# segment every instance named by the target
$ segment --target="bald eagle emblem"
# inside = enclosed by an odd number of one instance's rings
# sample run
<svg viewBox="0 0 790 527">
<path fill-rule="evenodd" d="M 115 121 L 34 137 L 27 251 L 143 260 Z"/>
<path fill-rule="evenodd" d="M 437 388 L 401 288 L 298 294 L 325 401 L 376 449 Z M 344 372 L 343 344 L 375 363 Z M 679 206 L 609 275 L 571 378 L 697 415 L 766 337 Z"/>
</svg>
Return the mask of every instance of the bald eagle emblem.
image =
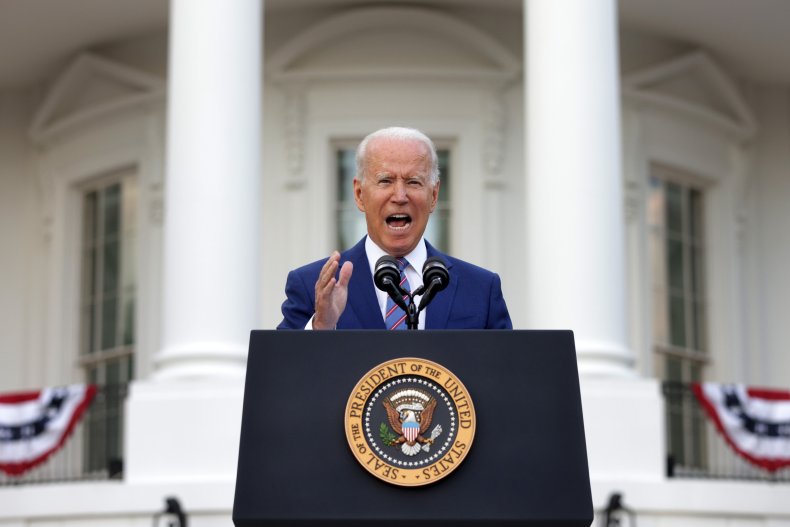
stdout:
<svg viewBox="0 0 790 527">
<path fill-rule="evenodd" d="M 408 456 L 413 456 L 421 451 L 428 452 L 435 439 L 442 433 L 442 425 L 436 425 L 428 438 L 425 436 L 431 424 L 433 414 L 437 404 L 436 399 L 424 391 L 416 389 L 403 389 L 384 399 L 382 403 L 386 410 L 389 423 L 391 430 L 382 422 L 380 432 L 381 438 L 387 446 L 395 446 L 400 445 L 401 451 Z"/>
</svg>

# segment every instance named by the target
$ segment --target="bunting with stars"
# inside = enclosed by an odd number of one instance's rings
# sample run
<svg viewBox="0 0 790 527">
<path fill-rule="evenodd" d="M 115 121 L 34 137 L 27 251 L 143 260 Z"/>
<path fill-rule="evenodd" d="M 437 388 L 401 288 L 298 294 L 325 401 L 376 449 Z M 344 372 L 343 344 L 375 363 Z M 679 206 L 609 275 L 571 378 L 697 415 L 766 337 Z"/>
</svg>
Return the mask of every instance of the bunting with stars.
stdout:
<svg viewBox="0 0 790 527">
<path fill-rule="evenodd" d="M 37 391 L 7 394 L 0 394 L 0 470 L 12 476 L 19 476 L 44 462 L 48 457 L 61 448 L 96 394 L 96 385 L 72 385 L 67 387 L 47 388 Z"/>
<path fill-rule="evenodd" d="M 753 388 L 738 384 L 695 383 L 692 388 L 698 400 L 725 440 L 736 452 L 751 463 L 768 471 L 773 472 L 790 465 L 790 392 L 786 391 Z"/>
</svg>

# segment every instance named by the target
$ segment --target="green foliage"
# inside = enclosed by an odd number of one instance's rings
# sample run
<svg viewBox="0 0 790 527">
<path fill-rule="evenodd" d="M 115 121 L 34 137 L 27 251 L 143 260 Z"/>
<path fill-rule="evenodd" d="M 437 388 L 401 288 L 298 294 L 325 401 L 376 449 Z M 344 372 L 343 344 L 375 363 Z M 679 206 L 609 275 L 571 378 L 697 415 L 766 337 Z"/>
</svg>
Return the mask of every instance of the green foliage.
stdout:
<svg viewBox="0 0 790 527">
<path fill-rule="evenodd" d="M 380 437 L 383 443 L 388 446 L 393 446 L 397 439 L 397 437 L 386 424 L 382 422 L 379 429 L 380 433 Z"/>
</svg>

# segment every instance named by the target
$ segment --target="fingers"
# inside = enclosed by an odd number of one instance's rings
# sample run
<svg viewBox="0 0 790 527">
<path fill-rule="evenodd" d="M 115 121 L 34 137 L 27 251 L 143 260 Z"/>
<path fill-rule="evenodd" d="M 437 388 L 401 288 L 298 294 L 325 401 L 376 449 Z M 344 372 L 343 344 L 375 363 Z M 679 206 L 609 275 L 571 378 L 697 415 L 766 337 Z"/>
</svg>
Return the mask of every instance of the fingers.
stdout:
<svg viewBox="0 0 790 527">
<path fill-rule="evenodd" d="M 340 254 L 335 250 L 330 256 L 322 268 L 319 275 L 316 285 L 316 289 L 324 289 L 324 287 L 335 275 L 339 262 Z"/>
<path fill-rule="evenodd" d="M 347 287 L 353 271 L 353 263 L 349 261 L 346 261 L 341 268 L 339 275 L 338 286 L 345 288 Z"/>
<path fill-rule="evenodd" d="M 347 291 L 347 286 L 353 266 L 350 262 L 344 263 L 337 278 L 340 256 L 339 252 L 334 251 L 329 257 L 323 266 L 315 285 L 315 312 L 313 323 L 313 329 L 333 329 L 345 307 Z"/>
</svg>

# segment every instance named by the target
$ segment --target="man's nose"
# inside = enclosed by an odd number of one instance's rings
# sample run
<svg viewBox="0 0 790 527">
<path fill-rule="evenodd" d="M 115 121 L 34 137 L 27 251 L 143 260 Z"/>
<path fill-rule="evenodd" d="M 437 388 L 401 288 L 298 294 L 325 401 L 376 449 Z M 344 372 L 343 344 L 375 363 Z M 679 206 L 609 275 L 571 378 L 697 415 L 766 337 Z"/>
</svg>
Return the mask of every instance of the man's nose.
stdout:
<svg viewBox="0 0 790 527">
<path fill-rule="evenodd" d="M 393 187 L 392 201 L 400 203 L 408 201 L 407 190 L 405 182 L 401 180 L 397 180 Z"/>
</svg>

